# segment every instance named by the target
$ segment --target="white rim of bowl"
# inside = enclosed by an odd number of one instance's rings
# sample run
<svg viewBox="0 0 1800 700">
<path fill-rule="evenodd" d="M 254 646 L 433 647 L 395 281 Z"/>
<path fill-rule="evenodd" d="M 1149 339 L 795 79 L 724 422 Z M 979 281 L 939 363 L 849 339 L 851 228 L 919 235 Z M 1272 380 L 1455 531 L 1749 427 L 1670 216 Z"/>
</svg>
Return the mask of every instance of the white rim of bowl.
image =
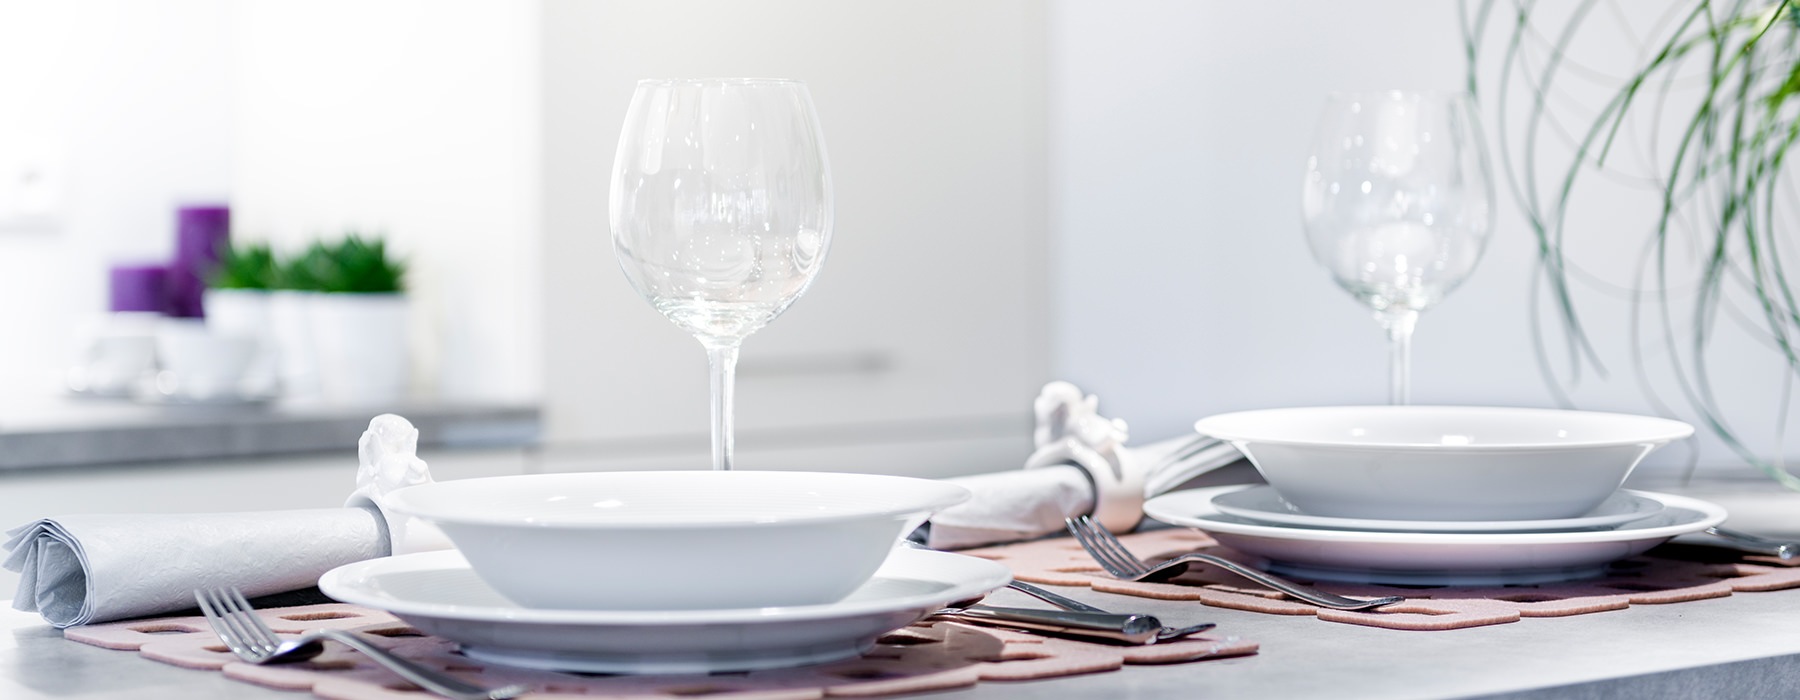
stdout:
<svg viewBox="0 0 1800 700">
<path fill-rule="evenodd" d="M 1529 408 L 1457 406 L 1325 406 L 1263 409 L 1222 414 L 1199 419 L 1194 426 L 1195 432 L 1225 441 L 1238 443 L 1323 447 L 1342 449 L 1384 450 L 1398 448 L 1446 451 L 1491 452 L 1542 449 L 1592 448 L 1644 444 L 1659 445 L 1691 436 L 1695 429 L 1687 423 L 1665 418 L 1608 412 Z M 1259 437 L 1252 431 L 1235 431 L 1208 426 L 1229 419 L 1240 419 L 1245 416 L 1336 412 L 1349 410 L 1372 411 L 1392 413 L 1444 412 L 1459 413 L 1494 412 L 1549 415 L 1577 414 L 1635 421 L 1644 424 L 1646 435 L 1632 439 L 1577 440 L 1554 442 L 1520 442 L 1501 444 L 1448 445 L 1422 442 L 1355 442 Z M 1651 427 L 1659 429 L 1652 434 Z"/>
<path fill-rule="evenodd" d="M 398 513 L 440 523 L 567 529 L 658 529 L 690 529 L 798 524 L 825 524 L 863 519 L 935 512 L 968 501 L 974 495 L 967 488 L 941 481 L 911 477 L 835 472 L 813 472 L 753 470 L 734 470 L 725 472 L 699 471 L 652 472 L 648 471 L 541 474 L 473 478 L 423 484 L 399 489 L 389 494 L 384 507 Z M 415 503 L 408 492 L 417 489 L 450 488 L 478 488 L 482 482 L 529 480 L 582 479 L 602 480 L 615 477 L 651 475 L 670 475 L 674 479 L 720 478 L 702 474 L 723 474 L 726 479 L 743 478 L 735 475 L 782 475 L 775 478 L 797 477 L 899 482 L 921 487 L 921 498 L 916 502 L 851 513 L 798 513 L 775 516 L 748 515 L 741 518 L 726 518 L 698 521 L 624 522 L 618 521 L 584 522 L 534 522 L 524 515 L 498 515 L 449 511 Z"/>
</svg>

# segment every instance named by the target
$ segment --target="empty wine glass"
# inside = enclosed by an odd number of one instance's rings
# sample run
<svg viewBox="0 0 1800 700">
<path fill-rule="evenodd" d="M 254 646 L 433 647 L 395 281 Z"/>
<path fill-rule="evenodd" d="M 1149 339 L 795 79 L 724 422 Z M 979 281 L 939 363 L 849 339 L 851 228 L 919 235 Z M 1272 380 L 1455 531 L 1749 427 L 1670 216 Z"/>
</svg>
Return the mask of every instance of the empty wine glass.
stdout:
<svg viewBox="0 0 1800 700">
<path fill-rule="evenodd" d="M 709 354 L 711 370 L 713 468 L 730 470 L 733 457 L 733 395 L 735 366 L 741 341 L 787 309 L 809 287 L 827 253 L 833 222 L 832 192 L 825 147 L 807 86 L 792 79 L 713 79 L 645 80 L 638 84 L 622 130 L 611 183 L 610 226 L 617 258 L 632 286 L 662 314 L 698 338 Z"/>
<path fill-rule="evenodd" d="M 1321 117 L 1303 188 L 1304 225 L 1314 259 L 1330 269 L 1337 283 L 1373 310 L 1390 339 L 1390 403 L 1409 404 L 1410 339 L 1419 313 L 1437 303 L 1471 273 L 1483 253 L 1493 219 L 1493 193 L 1485 147 L 1471 98 L 1462 94 L 1385 91 L 1331 95 Z"/>
</svg>

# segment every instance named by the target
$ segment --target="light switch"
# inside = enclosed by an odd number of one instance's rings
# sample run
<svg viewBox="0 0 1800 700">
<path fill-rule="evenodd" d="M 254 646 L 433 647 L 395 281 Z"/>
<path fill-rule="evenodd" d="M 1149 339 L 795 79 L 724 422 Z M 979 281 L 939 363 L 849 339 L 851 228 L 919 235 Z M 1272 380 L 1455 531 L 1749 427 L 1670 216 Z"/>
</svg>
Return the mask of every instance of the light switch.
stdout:
<svg viewBox="0 0 1800 700">
<path fill-rule="evenodd" d="M 64 198 L 64 174 L 59 160 L 42 153 L 0 154 L 0 231 L 54 231 L 61 226 Z"/>
</svg>

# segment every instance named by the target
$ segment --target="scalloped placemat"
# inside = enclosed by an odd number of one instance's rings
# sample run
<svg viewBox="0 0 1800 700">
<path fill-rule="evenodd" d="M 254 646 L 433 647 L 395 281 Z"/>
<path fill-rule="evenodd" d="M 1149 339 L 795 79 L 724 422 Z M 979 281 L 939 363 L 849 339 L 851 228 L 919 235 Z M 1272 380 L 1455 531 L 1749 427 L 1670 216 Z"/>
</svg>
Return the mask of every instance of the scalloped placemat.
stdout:
<svg viewBox="0 0 1800 700">
<path fill-rule="evenodd" d="M 1050 585 L 1085 586 L 1097 591 L 1164 600 L 1194 601 L 1210 606 L 1279 615 L 1311 615 L 1327 621 L 1404 630 L 1447 630 L 1513 622 L 1526 617 L 1560 617 L 1621 609 L 1634 605 L 1667 604 L 1729 596 L 1736 592 L 1762 592 L 1800 587 L 1800 562 L 1731 553 L 1719 549 L 1669 544 L 1612 564 L 1605 577 L 1575 582 L 1497 587 L 1404 587 L 1306 581 L 1322 590 L 1355 597 L 1405 596 L 1408 600 L 1373 611 L 1355 612 L 1322 609 L 1292 600 L 1211 567 L 1192 566 L 1180 576 L 1162 583 L 1120 581 L 1107 575 L 1072 538 L 1064 537 L 964 551 L 960 553 L 996 560 L 1010 567 L 1019 580 Z M 1187 552 L 1202 551 L 1254 566 L 1259 560 L 1221 546 L 1204 532 L 1170 528 L 1121 536 L 1126 547 L 1141 558 L 1156 561 Z"/>
<path fill-rule="evenodd" d="M 525 683 L 535 690 L 526 698 L 629 698 L 640 700 L 702 696 L 728 700 L 801 700 L 830 697 L 865 697 L 944 690 L 989 681 L 1033 680 L 1117 670 L 1127 664 L 1172 664 L 1254 654 L 1258 645 L 1231 637 L 1194 636 L 1180 641 L 1143 646 L 1122 646 L 1066 640 L 948 622 L 921 623 L 892 632 L 861 658 L 791 669 L 690 676 L 611 676 L 527 670 L 483 663 L 460 655 L 453 642 L 421 634 L 388 613 L 351 605 L 329 604 L 258 610 L 257 614 L 278 632 L 289 635 L 322 628 L 354 629 L 377 636 L 383 646 L 414 661 L 490 687 Z M 418 700 L 419 689 L 345 647 L 332 642 L 325 653 L 308 662 L 262 667 L 237 660 L 219 641 L 202 616 L 145 619 L 67 628 L 66 639 L 109 649 L 134 651 L 146 658 L 186 668 L 223 672 L 229 678 L 272 688 L 305 691 L 330 700 Z"/>
</svg>

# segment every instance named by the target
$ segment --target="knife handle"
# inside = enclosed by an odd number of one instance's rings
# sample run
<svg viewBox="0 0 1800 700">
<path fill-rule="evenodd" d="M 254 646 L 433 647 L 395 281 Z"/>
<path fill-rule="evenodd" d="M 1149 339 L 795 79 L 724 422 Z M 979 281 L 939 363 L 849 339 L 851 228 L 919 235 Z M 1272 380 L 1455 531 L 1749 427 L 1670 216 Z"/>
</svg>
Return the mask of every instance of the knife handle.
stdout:
<svg viewBox="0 0 1800 700">
<path fill-rule="evenodd" d="M 992 626 L 1033 631 L 1091 639 L 1100 639 L 1137 645 L 1153 642 L 1161 629 L 1161 622 L 1153 616 L 1134 614 L 1114 614 L 987 606 L 983 605 L 966 608 L 954 613 L 958 619 Z"/>
</svg>

